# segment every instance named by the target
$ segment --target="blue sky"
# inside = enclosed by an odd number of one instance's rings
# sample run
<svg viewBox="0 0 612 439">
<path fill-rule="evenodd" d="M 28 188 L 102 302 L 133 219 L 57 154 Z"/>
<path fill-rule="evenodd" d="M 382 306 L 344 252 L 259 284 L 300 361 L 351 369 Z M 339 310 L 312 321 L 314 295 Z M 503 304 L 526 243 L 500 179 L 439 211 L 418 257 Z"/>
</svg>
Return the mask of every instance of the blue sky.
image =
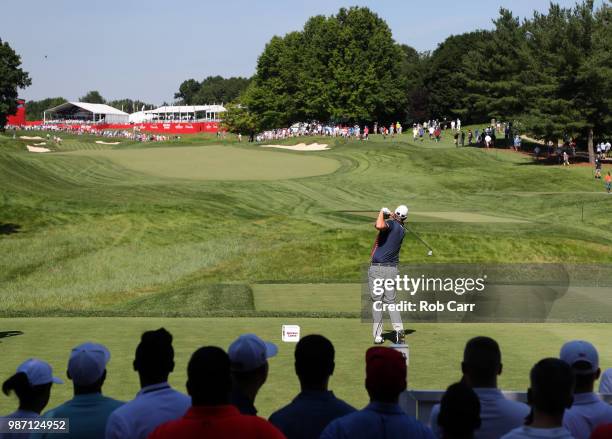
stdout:
<svg viewBox="0 0 612 439">
<path fill-rule="evenodd" d="M 548 8 L 549 0 L 432 0 L 426 1 L 404 0 L 381 0 L 359 1 L 325 0 L 294 1 L 290 0 L 163 0 L 109 0 L 90 2 L 67 0 L 42 1 L 20 0 L 1 4 L 0 38 L 8 42 L 22 57 L 23 65 L 32 77 L 33 85 L 20 93 L 23 98 L 34 99 L 55 96 L 76 99 L 89 90 L 98 89 L 107 99 L 138 98 L 156 104 L 173 99 L 173 95 L 182 81 L 192 77 L 200 80 L 208 75 L 247 76 L 253 75 L 257 58 L 271 37 L 300 29 L 309 16 L 320 14 L 331 15 L 343 6 L 362 5 L 369 7 L 388 22 L 396 41 L 410 45 L 419 50 L 432 50 L 449 35 L 489 27 L 500 6 L 508 7 L 521 17 L 530 16 L 534 9 L 544 11 Z M 575 1 L 559 0 L 560 5 L 571 6 Z"/>
</svg>

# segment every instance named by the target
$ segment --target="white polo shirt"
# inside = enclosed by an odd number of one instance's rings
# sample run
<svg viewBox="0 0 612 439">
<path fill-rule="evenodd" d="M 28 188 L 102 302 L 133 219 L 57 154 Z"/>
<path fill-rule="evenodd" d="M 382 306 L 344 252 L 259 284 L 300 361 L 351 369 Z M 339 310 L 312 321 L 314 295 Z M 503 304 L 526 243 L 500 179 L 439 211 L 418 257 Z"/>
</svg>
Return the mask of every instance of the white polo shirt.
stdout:
<svg viewBox="0 0 612 439">
<path fill-rule="evenodd" d="M 480 416 L 482 421 L 481 426 L 474 434 L 474 439 L 496 439 L 516 428 L 524 424 L 524 421 L 531 409 L 525 404 L 507 399 L 499 389 L 493 388 L 473 388 L 474 391 L 478 397 L 481 405 L 481 409 Z M 436 404 L 433 408 L 430 417 L 430 426 L 435 436 L 441 438 L 442 433 L 437 422 L 440 410 L 440 405 Z"/>
<path fill-rule="evenodd" d="M 612 407 L 600 399 L 599 396 L 592 392 L 582 393 L 574 394 L 574 401 L 572 407 L 564 412 L 563 427 L 567 428 L 576 439 L 589 439 L 592 431 L 598 426 L 602 424 L 612 423 Z"/>
<path fill-rule="evenodd" d="M 191 406 L 191 398 L 171 388 L 169 383 L 165 382 L 143 387 L 132 401 L 128 402 L 111 413 L 106 426 L 106 439 L 144 439 L 158 426 L 168 421 L 181 418 Z"/>
<path fill-rule="evenodd" d="M 509 433 L 503 436 L 502 439 L 574 439 L 568 430 L 562 427 L 546 429 L 542 428 L 535 428 L 527 426 L 523 426 L 513 430 Z"/>
</svg>

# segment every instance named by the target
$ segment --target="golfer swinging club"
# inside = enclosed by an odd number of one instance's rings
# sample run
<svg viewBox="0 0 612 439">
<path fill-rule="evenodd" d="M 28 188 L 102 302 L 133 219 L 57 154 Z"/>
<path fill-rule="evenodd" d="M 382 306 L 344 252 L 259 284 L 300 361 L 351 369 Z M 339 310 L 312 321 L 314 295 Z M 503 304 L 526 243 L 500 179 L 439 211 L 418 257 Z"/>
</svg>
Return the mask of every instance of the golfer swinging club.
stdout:
<svg viewBox="0 0 612 439">
<path fill-rule="evenodd" d="M 378 232 L 371 256 L 371 263 L 368 273 L 368 280 L 372 302 L 381 301 L 385 304 L 395 304 L 396 290 L 393 286 L 390 290 L 385 287 L 383 293 L 378 294 L 374 287 L 374 279 L 396 279 L 399 273 L 398 268 L 400 251 L 405 232 L 403 225 L 408 213 L 408 207 L 401 204 L 393 213 L 383 206 L 378 215 L 375 226 Z M 378 307 L 372 307 L 374 344 L 383 344 L 382 332 L 383 328 L 383 311 Z M 394 342 L 401 345 L 404 341 L 404 332 L 400 314 L 397 310 L 389 311 L 390 318 L 393 328 Z M 386 221 L 388 217 L 392 218 Z"/>
</svg>

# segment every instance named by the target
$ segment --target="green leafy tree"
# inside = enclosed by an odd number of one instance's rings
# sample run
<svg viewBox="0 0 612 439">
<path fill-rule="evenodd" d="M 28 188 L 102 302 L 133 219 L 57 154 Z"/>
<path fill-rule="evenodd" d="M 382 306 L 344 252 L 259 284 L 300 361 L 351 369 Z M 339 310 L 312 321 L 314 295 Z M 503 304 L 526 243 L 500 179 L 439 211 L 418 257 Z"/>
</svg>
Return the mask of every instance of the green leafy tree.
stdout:
<svg viewBox="0 0 612 439">
<path fill-rule="evenodd" d="M 31 84 L 31 80 L 27 72 L 23 71 L 21 67 L 21 58 L 10 46 L 7 42 L 3 42 L 0 38 L 0 130 L 3 131 L 7 120 L 7 116 L 16 113 L 17 107 L 18 89 L 27 87 Z"/>
<path fill-rule="evenodd" d="M 194 79 L 190 79 L 185 81 L 180 85 L 179 90 L 174 96 L 176 99 L 180 99 L 181 103 L 187 105 L 201 105 L 217 103 L 218 104 L 231 102 L 238 98 L 242 92 L 246 89 L 250 81 L 249 79 L 241 77 L 224 78 L 220 76 L 209 76 L 200 83 Z"/>
<path fill-rule="evenodd" d="M 477 39 L 468 57 L 464 57 L 459 76 L 459 82 L 466 85 L 461 91 L 462 95 L 459 101 L 459 107 L 456 112 L 467 119 L 482 121 L 491 118 L 495 118 L 499 120 L 515 120 L 525 112 L 525 104 L 527 100 L 526 91 L 531 79 L 529 71 L 525 69 L 525 63 L 529 56 L 525 29 L 511 11 L 501 8 L 497 19 L 493 21 L 496 30 L 487 34 L 487 38 Z"/>
<path fill-rule="evenodd" d="M 425 79 L 427 71 L 427 65 L 430 56 L 429 52 L 420 53 L 410 46 L 405 45 L 401 45 L 403 56 L 402 66 L 401 71 L 404 78 L 406 90 L 406 98 L 407 102 L 405 118 L 408 122 L 414 122 L 423 121 L 429 118 L 429 96 L 425 84 Z"/>
<path fill-rule="evenodd" d="M 539 138 L 555 139 L 570 136 L 586 139 L 591 161 L 594 161 L 593 140 L 595 136 L 602 136 L 612 133 L 612 122 L 610 116 L 610 108 L 612 91 L 611 18 L 610 6 L 605 4 L 595 12 L 593 0 L 578 3 L 574 8 L 563 8 L 552 3 L 547 14 L 535 13 L 533 18 L 528 24 L 529 43 L 534 59 L 530 66 L 531 72 L 535 78 L 531 87 L 529 110 L 525 117 L 527 128 Z"/>
<path fill-rule="evenodd" d="M 301 32 L 293 32 L 281 37 L 273 37 L 259 57 L 255 76 L 242 97 L 242 102 L 260 118 L 263 127 L 276 127 L 290 124 L 295 121 L 316 119 L 343 122 L 355 122 L 392 121 L 405 115 L 406 93 L 405 78 L 402 74 L 403 51 L 393 39 L 390 29 L 383 20 L 366 8 L 353 7 L 348 9 L 341 8 L 337 15 L 329 17 L 317 16 L 310 18 Z"/>
<path fill-rule="evenodd" d="M 144 109 L 151 109 L 154 105 L 138 100 L 133 100 L 129 98 L 125 98 L 123 99 L 113 100 L 106 103 L 110 106 L 129 113 L 140 111 Z"/>
<path fill-rule="evenodd" d="M 462 103 L 465 95 L 466 79 L 462 72 L 463 66 L 469 66 L 473 61 L 473 54 L 481 49 L 480 48 L 490 36 L 490 31 L 477 31 L 456 35 L 451 35 L 436 48 L 426 62 L 426 69 L 424 77 L 424 87 L 427 93 L 428 111 L 430 117 L 439 119 L 460 116 L 467 122 L 482 122 L 479 117 L 464 109 Z"/>
<path fill-rule="evenodd" d="M 194 98 L 194 104 L 202 105 L 215 103 L 218 104 L 227 103 L 237 99 L 249 84 L 249 79 L 240 77 L 224 78 L 220 76 L 209 76 L 203 80 Z"/>
<path fill-rule="evenodd" d="M 62 97 L 56 97 L 54 98 L 47 98 L 40 100 L 36 101 L 32 100 L 26 102 L 26 119 L 30 121 L 39 120 L 43 119 L 43 114 L 45 110 L 55 107 L 68 101 Z"/>
<path fill-rule="evenodd" d="M 233 133 L 247 134 L 251 136 L 255 134 L 260 128 L 259 122 L 256 116 L 245 107 L 235 103 L 226 104 L 226 111 L 223 118 L 222 127 Z"/>
<path fill-rule="evenodd" d="M 100 93 L 96 90 L 92 90 L 87 93 L 78 100 L 81 102 L 90 103 L 105 104 L 106 102 L 105 100 Z"/>
<path fill-rule="evenodd" d="M 180 99 L 184 105 L 193 105 L 195 96 L 198 92 L 200 88 L 200 83 L 194 79 L 188 79 L 183 82 L 179 87 L 179 91 L 174 95 L 175 99 Z"/>
</svg>

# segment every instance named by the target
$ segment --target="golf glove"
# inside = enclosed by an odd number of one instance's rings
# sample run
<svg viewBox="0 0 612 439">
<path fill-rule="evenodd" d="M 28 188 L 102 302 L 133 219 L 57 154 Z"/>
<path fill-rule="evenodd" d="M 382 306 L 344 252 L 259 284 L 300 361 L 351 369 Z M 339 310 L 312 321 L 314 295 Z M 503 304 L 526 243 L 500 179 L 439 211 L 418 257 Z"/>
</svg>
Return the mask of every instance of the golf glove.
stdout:
<svg viewBox="0 0 612 439">
<path fill-rule="evenodd" d="M 389 209 L 385 207 L 384 207 L 380 210 L 382 211 L 384 215 L 388 216 L 391 213 Z"/>
</svg>

